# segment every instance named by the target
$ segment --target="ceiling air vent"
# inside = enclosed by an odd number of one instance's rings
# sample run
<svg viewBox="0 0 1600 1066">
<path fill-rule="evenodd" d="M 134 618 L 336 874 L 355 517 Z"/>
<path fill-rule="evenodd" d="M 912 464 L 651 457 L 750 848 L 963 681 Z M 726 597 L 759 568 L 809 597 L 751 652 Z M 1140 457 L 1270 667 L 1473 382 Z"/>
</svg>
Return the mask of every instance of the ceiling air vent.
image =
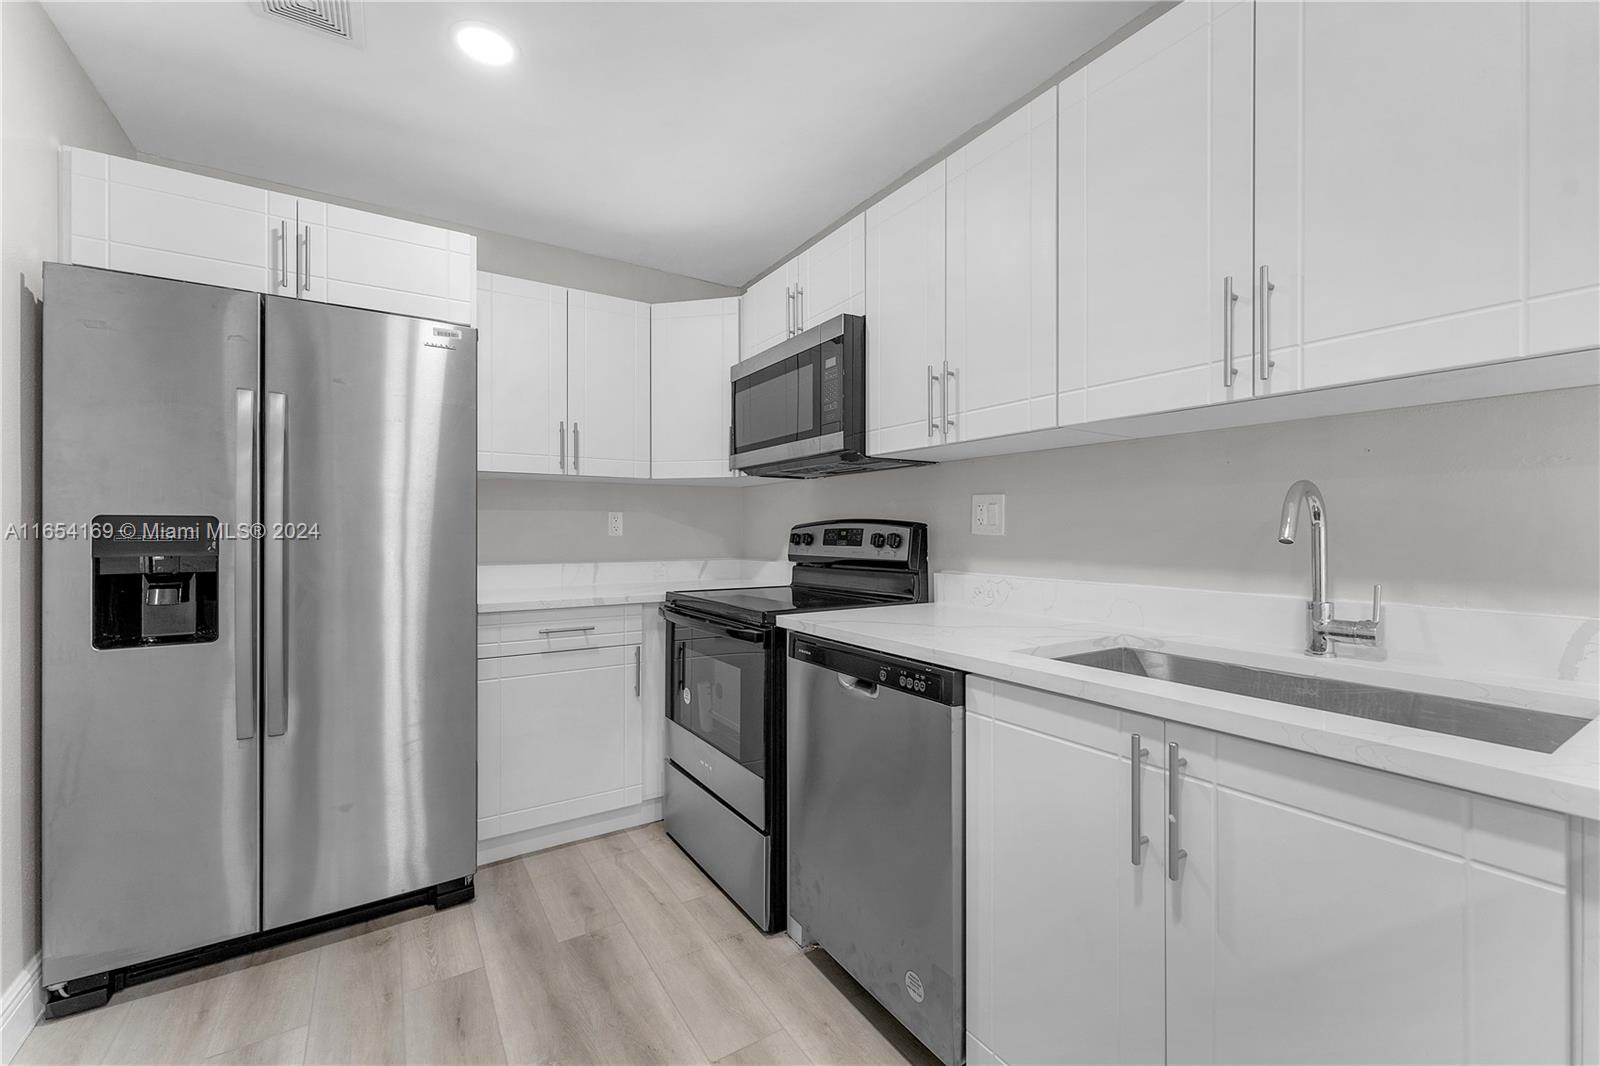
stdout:
<svg viewBox="0 0 1600 1066">
<path fill-rule="evenodd" d="M 359 44 L 360 3 L 352 0 L 260 0 L 259 9 L 263 15 L 289 22 L 355 44 Z"/>
</svg>

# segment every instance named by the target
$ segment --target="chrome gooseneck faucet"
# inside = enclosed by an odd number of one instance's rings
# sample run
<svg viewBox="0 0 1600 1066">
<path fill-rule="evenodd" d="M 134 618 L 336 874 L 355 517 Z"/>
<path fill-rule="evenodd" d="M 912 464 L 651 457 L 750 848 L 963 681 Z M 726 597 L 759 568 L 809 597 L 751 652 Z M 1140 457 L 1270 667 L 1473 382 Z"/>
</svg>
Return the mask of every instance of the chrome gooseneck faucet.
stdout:
<svg viewBox="0 0 1600 1066">
<path fill-rule="evenodd" d="M 1291 546 L 1295 541 L 1298 518 L 1303 501 L 1312 525 L 1313 567 L 1311 597 L 1308 606 L 1308 635 L 1307 654 L 1321 656 L 1334 655 L 1333 643 L 1338 641 L 1376 646 L 1381 642 L 1381 584 L 1373 587 L 1372 618 L 1356 621 L 1334 618 L 1334 606 L 1327 594 L 1327 516 L 1325 503 L 1318 485 L 1308 480 L 1299 480 L 1290 486 L 1283 502 L 1279 542 Z"/>
</svg>

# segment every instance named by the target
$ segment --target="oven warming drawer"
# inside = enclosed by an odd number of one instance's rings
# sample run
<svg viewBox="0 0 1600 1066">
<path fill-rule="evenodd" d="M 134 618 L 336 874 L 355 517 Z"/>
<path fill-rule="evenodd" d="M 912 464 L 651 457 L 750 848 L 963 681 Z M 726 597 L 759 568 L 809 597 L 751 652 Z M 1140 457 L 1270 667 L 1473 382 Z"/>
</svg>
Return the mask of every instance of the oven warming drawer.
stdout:
<svg viewBox="0 0 1600 1066">
<path fill-rule="evenodd" d="M 670 761 L 666 767 L 664 827 L 669 836 L 688 853 L 744 912 L 763 930 L 772 929 L 770 890 L 770 838 L 739 817 Z"/>
</svg>

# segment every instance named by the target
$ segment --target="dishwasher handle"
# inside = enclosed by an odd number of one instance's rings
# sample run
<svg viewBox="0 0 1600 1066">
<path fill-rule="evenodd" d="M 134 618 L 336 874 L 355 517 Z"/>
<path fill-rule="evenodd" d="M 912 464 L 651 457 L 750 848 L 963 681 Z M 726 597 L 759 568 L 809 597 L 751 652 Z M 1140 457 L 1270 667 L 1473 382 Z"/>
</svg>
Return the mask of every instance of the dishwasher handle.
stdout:
<svg viewBox="0 0 1600 1066">
<path fill-rule="evenodd" d="M 836 677 L 840 686 L 847 691 L 858 696 L 874 700 L 878 698 L 880 689 L 879 684 L 861 679 L 842 673 L 836 673 Z"/>
</svg>

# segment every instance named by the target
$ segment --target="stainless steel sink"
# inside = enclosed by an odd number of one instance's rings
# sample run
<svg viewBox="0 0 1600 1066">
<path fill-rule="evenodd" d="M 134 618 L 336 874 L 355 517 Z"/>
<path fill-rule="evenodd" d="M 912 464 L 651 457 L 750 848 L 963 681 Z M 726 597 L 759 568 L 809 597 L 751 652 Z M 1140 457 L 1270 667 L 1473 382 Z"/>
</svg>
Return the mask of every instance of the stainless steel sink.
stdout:
<svg viewBox="0 0 1600 1066">
<path fill-rule="evenodd" d="M 1546 753 L 1552 753 L 1588 723 L 1590 719 L 1332 679 L 1288 673 L 1129 647 L 1114 647 L 1054 658 L 1058 661 L 1230 693 Z"/>
</svg>

